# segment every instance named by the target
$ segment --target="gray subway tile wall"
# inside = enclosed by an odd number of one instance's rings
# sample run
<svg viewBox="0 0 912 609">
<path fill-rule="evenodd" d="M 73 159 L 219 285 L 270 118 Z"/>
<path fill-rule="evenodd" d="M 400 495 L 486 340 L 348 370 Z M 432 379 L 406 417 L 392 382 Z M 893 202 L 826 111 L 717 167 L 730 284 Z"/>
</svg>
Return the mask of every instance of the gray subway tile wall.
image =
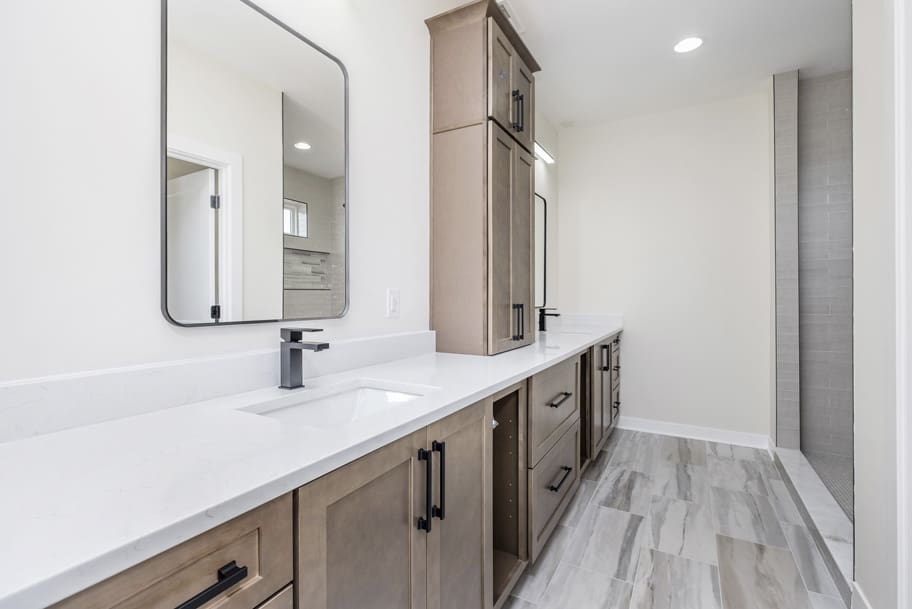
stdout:
<svg viewBox="0 0 912 609">
<path fill-rule="evenodd" d="M 799 401 L 800 397 L 799 355 L 799 263 L 798 238 L 798 70 L 774 76 L 775 199 L 776 333 L 776 402 L 777 406 L 776 429 L 777 446 L 799 449 L 800 433 Z"/>
<path fill-rule="evenodd" d="M 852 518 L 852 454 L 853 450 L 852 345 L 852 83 L 851 71 L 801 81 L 798 87 L 798 210 L 800 375 L 800 448 L 847 514 Z"/>
</svg>

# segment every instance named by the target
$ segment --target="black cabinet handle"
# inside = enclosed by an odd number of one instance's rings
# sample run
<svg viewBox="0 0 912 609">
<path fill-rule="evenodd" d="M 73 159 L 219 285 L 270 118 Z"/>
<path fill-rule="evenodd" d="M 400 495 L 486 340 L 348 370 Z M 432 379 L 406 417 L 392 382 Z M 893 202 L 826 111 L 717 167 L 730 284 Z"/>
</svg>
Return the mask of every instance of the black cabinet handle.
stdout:
<svg viewBox="0 0 912 609">
<path fill-rule="evenodd" d="M 602 353 L 602 365 L 600 368 L 601 371 L 610 371 L 610 361 L 609 344 L 604 344 L 600 346 Z"/>
<path fill-rule="evenodd" d="M 513 309 L 516 314 L 515 318 L 516 324 L 515 332 L 512 338 L 515 341 L 519 341 L 524 340 L 524 329 L 525 325 L 524 318 L 524 304 L 520 303 L 513 304 Z"/>
<path fill-rule="evenodd" d="M 217 570 L 217 582 L 176 607 L 176 609 L 198 609 L 216 597 L 242 581 L 248 576 L 248 569 L 246 566 L 238 567 L 235 561 L 231 561 Z"/>
<path fill-rule="evenodd" d="M 562 466 L 561 469 L 563 471 L 563 475 L 556 485 L 552 484 L 548 486 L 548 490 L 552 492 L 559 492 L 560 489 L 573 470 L 573 468 L 569 466 Z"/>
<path fill-rule="evenodd" d="M 524 132 L 525 125 L 524 116 L 524 94 L 519 94 L 519 125 L 517 131 L 520 132 Z"/>
<path fill-rule="evenodd" d="M 621 403 L 620 401 L 615 401 L 613 404 L 615 410 L 619 410 Z"/>
<path fill-rule="evenodd" d="M 621 370 L 621 366 L 619 365 L 615 365 L 614 368 L 615 371 L 619 371 Z"/>
<path fill-rule="evenodd" d="M 430 534 L 432 527 L 432 515 L 433 511 L 432 504 L 432 453 L 422 448 L 418 450 L 418 461 L 427 461 L 426 472 L 425 517 L 419 517 L 417 525 L 418 530 L 423 530 Z"/>
<path fill-rule="evenodd" d="M 440 452 L 440 461 L 439 470 L 440 476 L 439 480 L 440 486 L 440 506 L 433 506 L 431 514 L 441 520 L 445 520 L 446 500 L 446 461 L 445 442 L 439 442 L 435 440 L 432 443 L 432 452 Z"/>
<path fill-rule="evenodd" d="M 557 408 L 572 396 L 572 392 L 568 392 L 564 391 L 554 398 L 547 405 L 552 408 Z"/>
<path fill-rule="evenodd" d="M 514 119 L 511 126 L 513 130 L 519 132 L 520 128 L 520 122 L 521 113 L 519 103 L 520 105 L 520 97 L 521 97 L 519 89 L 514 89 L 512 92 L 512 97 L 514 109 Z"/>
</svg>

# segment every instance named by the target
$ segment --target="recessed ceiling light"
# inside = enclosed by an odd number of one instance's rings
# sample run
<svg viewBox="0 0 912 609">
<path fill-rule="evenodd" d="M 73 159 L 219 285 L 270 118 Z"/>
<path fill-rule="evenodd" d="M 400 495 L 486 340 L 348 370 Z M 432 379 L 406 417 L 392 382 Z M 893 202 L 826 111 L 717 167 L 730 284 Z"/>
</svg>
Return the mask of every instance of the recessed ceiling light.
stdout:
<svg viewBox="0 0 912 609">
<path fill-rule="evenodd" d="M 301 141 L 294 144 L 294 147 L 299 150 L 308 150 L 312 147 L 309 143 Z"/>
<path fill-rule="evenodd" d="M 537 158 L 544 161 L 547 164 L 555 164 L 555 158 L 536 141 L 534 144 L 534 151 Z"/>
<path fill-rule="evenodd" d="M 695 50 L 703 44 L 703 40 L 698 37 L 691 37 L 683 39 L 674 46 L 675 53 L 687 53 Z"/>
</svg>

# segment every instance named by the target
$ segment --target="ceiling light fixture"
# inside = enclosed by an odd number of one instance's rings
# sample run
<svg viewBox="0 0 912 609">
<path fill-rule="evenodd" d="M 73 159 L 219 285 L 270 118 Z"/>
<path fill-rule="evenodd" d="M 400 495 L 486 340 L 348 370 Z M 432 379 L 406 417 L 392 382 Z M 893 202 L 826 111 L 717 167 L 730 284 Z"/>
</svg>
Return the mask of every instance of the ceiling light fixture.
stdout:
<svg viewBox="0 0 912 609">
<path fill-rule="evenodd" d="M 547 164 L 554 164 L 556 160 L 548 151 L 537 142 L 534 142 L 534 151 L 537 158 L 544 161 Z"/>
<path fill-rule="evenodd" d="M 311 149 L 312 146 L 308 143 L 303 141 L 301 141 L 294 144 L 294 148 L 295 148 L 299 150 L 307 150 Z"/>
<path fill-rule="evenodd" d="M 695 50 L 703 44 L 703 40 L 698 37 L 688 37 L 677 43 L 674 47 L 674 51 L 678 53 L 687 53 Z"/>
</svg>

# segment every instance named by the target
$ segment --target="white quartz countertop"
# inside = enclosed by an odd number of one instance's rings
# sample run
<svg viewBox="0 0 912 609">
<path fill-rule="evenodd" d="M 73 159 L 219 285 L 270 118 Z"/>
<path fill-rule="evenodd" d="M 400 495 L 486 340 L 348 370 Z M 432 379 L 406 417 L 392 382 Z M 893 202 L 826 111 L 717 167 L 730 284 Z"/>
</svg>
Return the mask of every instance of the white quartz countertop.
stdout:
<svg viewBox="0 0 912 609">
<path fill-rule="evenodd" d="M 0 546 L 0 609 L 42 609 L 313 480 L 337 468 L 579 352 L 621 330 L 620 322 L 604 322 L 570 331 L 540 333 L 536 344 L 492 357 L 433 353 L 308 380 L 305 388 L 293 392 L 269 388 L 16 441 L 0 444 L 0 522 L 3 528 Z M 426 386 L 434 389 L 378 420 L 368 418 L 329 431 L 285 423 L 239 409 L 265 401 L 364 379 Z"/>
</svg>

